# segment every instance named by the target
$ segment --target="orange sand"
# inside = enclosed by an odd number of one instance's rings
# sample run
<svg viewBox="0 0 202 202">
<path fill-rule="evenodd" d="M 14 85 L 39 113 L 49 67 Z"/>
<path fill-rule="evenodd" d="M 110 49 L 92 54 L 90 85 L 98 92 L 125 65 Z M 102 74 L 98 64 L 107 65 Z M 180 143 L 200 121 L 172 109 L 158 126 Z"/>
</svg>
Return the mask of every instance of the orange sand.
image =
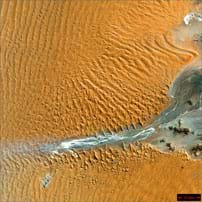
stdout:
<svg viewBox="0 0 202 202">
<path fill-rule="evenodd" d="M 1 171 L 2 179 L 0 186 L 1 202 L 86 202 L 176 202 L 176 193 L 202 193 L 202 161 L 190 161 L 185 154 L 180 153 L 168 154 L 162 154 L 157 151 L 146 146 L 132 146 L 128 149 L 116 149 L 108 148 L 79 153 L 73 156 L 63 155 L 46 158 L 41 157 L 35 158 L 30 157 L 26 158 L 13 157 L 0 162 L 4 167 Z M 46 187 L 43 188 L 42 181 L 47 175 L 52 177 Z"/>
<path fill-rule="evenodd" d="M 189 51 L 178 47 L 172 42 L 169 32 L 172 28 L 180 24 L 183 18 L 192 8 L 190 0 L 174 0 L 170 1 L 164 0 L 105 1 L 91 0 L 66 1 L 18 0 L 2 1 L 1 18 L 1 76 L 0 81 L 1 131 L 2 138 L 8 140 L 38 138 L 52 138 L 88 135 L 98 131 L 108 129 L 119 130 L 121 126 L 138 123 L 143 124 L 147 123 L 164 108 L 168 103 L 167 93 L 168 87 L 178 72 L 185 64 L 189 63 L 196 54 L 193 50 Z"/>
<path fill-rule="evenodd" d="M 171 39 L 170 30 L 181 23 L 183 18 L 192 8 L 192 0 L 107 0 L 74 0 L 70 1 L 58 0 L 4 0 L 0 2 L 1 7 L 0 42 L 1 53 L 0 58 L 0 143 L 20 141 L 38 140 L 87 135 L 105 129 L 119 130 L 121 126 L 140 123 L 145 124 L 166 107 L 169 101 L 166 95 L 168 87 L 180 69 L 194 58 L 197 54 L 191 46 L 189 51 L 176 45 Z M 176 193 L 181 192 L 202 193 L 202 185 L 201 174 L 202 166 L 201 161 L 191 161 L 183 154 L 162 154 L 148 147 L 140 149 L 131 149 L 127 150 L 117 149 L 109 150 L 105 148 L 81 154 L 77 157 L 70 157 L 66 154 L 59 156 L 34 158 L 34 157 L 11 156 L 5 159 L 0 158 L 0 202 L 61 202 L 65 201 L 80 202 L 102 202 L 106 201 L 135 202 L 176 202 Z M 41 180 L 48 173 L 53 177 L 47 188 L 42 187 Z"/>
</svg>

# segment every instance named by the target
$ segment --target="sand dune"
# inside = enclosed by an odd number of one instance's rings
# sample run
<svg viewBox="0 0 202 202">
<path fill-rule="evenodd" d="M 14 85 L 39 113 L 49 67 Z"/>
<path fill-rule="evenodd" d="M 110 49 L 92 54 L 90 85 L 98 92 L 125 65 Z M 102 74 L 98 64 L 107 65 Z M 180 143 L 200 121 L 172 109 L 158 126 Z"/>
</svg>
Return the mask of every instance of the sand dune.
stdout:
<svg viewBox="0 0 202 202">
<path fill-rule="evenodd" d="M 170 37 L 169 30 L 181 23 L 182 18 L 191 8 L 191 1 L 132 1 L 50 1 L 2 1 L 1 18 L 1 90 L 1 105 L 2 109 L 1 124 L 1 132 L 3 139 L 10 140 L 14 139 L 47 138 L 67 137 L 89 135 L 100 130 L 110 129 L 114 130 L 129 124 L 147 123 L 168 104 L 167 91 L 170 84 L 179 70 L 186 64 L 190 62 L 197 53 L 192 50 L 188 51 L 175 45 Z"/>
<path fill-rule="evenodd" d="M 53 155 L 47 157 L 41 156 L 24 155 L 24 157 L 15 155 L 12 158 L 0 161 L 3 166 L 1 170 L 2 180 L 1 189 L 1 201 L 23 202 L 27 201 L 34 202 L 64 202 L 62 201 L 82 202 L 86 201 L 91 202 L 112 201 L 119 202 L 172 202 L 176 201 L 176 193 L 201 193 L 201 173 L 202 161 L 190 161 L 185 154 L 180 153 L 168 154 L 161 153 L 147 146 L 138 144 L 139 145 L 131 145 L 129 149 L 111 148 L 106 148 L 84 152 L 79 152 L 75 155 L 64 154 L 59 156 Z"/>
<path fill-rule="evenodd" d="M 162 153 L 146 145 L 132 145 L 128 148 L 104 148 L 70 154 L 66 153 L 49 155 L 36 154 L 34 151 L 28 152 L 15 153 L 15 145 L 29 143 L 47 142 L 72 137 L 87 136 L 106 129 L 119 131 L 126 125 L 135 124 L 146 125 L 167 106 L 169 102 L 167 94 L 169 86 L 181 69 L 186 65 L 194 60 L 198 54 L 196 47 L 187 43 L 186 47 L 174 41 L 171 31 L 181 24 L 183 17 L 197 5 L 193 1 L 185 0 L 136 0 L 132 1 L 116 0 L 103 1 L 93 0 L 62 1 L 44 0 L 1 0 L 0 5 L 1 12 L 0 35 L 1 39 L 0 46 L 0 98 L 0 202 L 61 202 L 65 201 L 80 202 L 102 201 L 139 202 L 175 202 L 177 193 L 200 193 L 202 185 L 201 174 L 202 165 L 200 160 L 190 160 L 185 153 L 177 153 L 168 154 Z"/>
</svg>

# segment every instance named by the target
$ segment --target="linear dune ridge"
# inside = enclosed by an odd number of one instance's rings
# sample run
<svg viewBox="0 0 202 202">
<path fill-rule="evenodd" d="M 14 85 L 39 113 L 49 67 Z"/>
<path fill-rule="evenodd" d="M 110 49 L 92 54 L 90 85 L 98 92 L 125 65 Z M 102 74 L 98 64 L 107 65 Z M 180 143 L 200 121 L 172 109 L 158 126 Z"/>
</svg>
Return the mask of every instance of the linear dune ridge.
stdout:
<svg viewBox="0 0 202 202">
<path fill-rule="evenodd" d="M 34 150 L 35 146 L 41 142 L 46 143 L 59 141 L 63 139 L 86 137 L 101 131 L 120 131 L 131 124 L 144 126 L 152 122 L 155 117 L 169 105 L 168 89 L 179 71 L 186 65 L 192 62 L 198 55 L 198 49 L 191 43 L 182 44 L 174 42 L 171 30 L 180 25 L 184 16 L 198 7 L 192 0 L 131 0 L 103 1 L 93 0 L 63 1 L 6 0 L 0 2 L 1 21 L 0 28 L 0 62 L 0 202 L 108 202 L 175 202 L 177 193 L 202 193 L 202 160 L 192 160 L 185 152 L 162 153 L 150 145 L 137 142 L 129 145 L 109 146 L 82 151 L 54 153 L 41 153 Z"/>
<path fill-rule="evenodd" d="M 43 138 L 71 137 L 91 134 L 104 129 L 120 130 L 122 126 L 133 124 L 147 124 L 153 116 L 159 114 L 168 103 L 167 91 L 168 87 L 175 77 L 177 72 L 186 64 L 190 62 L 197 54 L 193 49 L 188 51 L 175 45 L 172 41 L 169 32 L 171 28 L 180 24 L 182 19 L 190 10 L 191 1 L 114 1 L 72 1 L 2 1 L 1 20 L 1 84 L 1 132 L 4 140 L 18 139 Z"/>
</svg>

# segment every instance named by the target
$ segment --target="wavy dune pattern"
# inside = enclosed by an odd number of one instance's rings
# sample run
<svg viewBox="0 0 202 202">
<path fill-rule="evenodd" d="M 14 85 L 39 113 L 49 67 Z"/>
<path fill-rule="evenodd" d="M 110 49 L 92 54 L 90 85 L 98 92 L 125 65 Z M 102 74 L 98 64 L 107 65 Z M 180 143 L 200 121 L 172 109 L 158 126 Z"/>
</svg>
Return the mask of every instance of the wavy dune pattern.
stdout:
<svg viewBox="0 0 202 202">
<path fill-rule="evenodd" d="M 40 156 L 24 155 L 24 158 L 16 155 L 14 158 L 1 162 L 3 166 L 1 170 L 2 177 L 1 179 L 3 183 L 1 196 L 3 201 L 12 201 L 16 202 L 20 201 L 41 202 L 62 202 L 66 201 L 75 202 L 85 201 L 94 202 L 106 201 L 115 202 L 172 202 L 176 201 L 176 193 L 201 193 L 201 185 L 202 177 L 201 175 L 202 161 L 190 161 L 185 154 L 180 153 L 168 154 L 164 154 L 151 148 L 146 145 L 137 144 L 135 145 L 130 145 L 128 149 L 112 148 L 108 147 L 91 151 L 85 151 L 76 153 L 71 155 L 63 153 L 62 155 L 55 156 L 51 155 L 47 156 Z"/>
<path fill-rule="evenodd" d="M 193 1 L 189 0 L 94 0 L 57 0 L 1 0 L 0 5 L 0 62 L 0 198 L 0 202 L 61 202 L 65 201 L 80 202 L 108 202 L 176 202 L 176 193 L 196 192 L 200 193 L 202 185 L 201 172 L 202 165 L 200 160 L 190 160 L 185 153 L 165 154 L 145 144 L 133 144 L 128 147 L 106 147 L 79 152 L 54 154 L 40 154 L 33 150 L 25 153 L 27 144 L 34 145 L 38 143 L 91 135 L 101 131 L 110 130 L 119 131 L 131 124 L 143 126 L 149 123 L 168 105 L 169 101 L 167 94 L 169 86 L 183 66 L 191 62 L 199 54 L 193 45 L 186 48 L 174 42 L 170 31 L 181 23 L 182 19 L 194 6 Z M 18 149 L 16 145 L 22 145 L 25 149 L 15 153 Z"/>
<path fill-rule="evenodd" d="M 144 124 L 148 122 L 164 108 L 168 102 L 166 95 L 169 85 L 180 68 L 197 54 L 193 51 L 186 51 L 174 45 L 169 36 L 168 30 L 180 23 L 182 18 L 190 9 L 190 1 L 82 1 L 40 1 L 13 0 L 3 1 L 1 12 L 1 87 L 2 98 L 1 102 L 2 110 L 2 128 L 1 132 L 6 139 L 21 138 L 32 138 L 61 137 L 86 135 L 91 134 L 99 130 L 109 129 L 114 130 L 126 125 L 139 123 Z"/>
</svg>

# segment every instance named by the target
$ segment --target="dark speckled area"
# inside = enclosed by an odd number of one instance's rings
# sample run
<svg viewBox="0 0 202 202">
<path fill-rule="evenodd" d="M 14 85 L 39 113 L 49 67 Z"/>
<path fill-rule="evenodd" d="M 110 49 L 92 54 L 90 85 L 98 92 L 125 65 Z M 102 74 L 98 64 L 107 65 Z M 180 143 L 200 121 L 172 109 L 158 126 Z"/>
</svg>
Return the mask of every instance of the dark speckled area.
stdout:
<svg viewBox="0 0 202 202">
<path fill-rule="evenodd" d="M 127 143 L 131 142 L 140 141 L 147 142 L 164 151 L 185 150 L 195 158 L 202 158 L 202 63 L 200 55 L 197 60 L 187 66 L 180 72 L 171 86 L 169 91 L 169 95 L 172 101 L 170 106 L 164 111 L 147 127 L 136 129 L 133 127 L 126 129 L 118 133 L 106 132 L 102 134 L 98 134 L 91 137 L 67 140 L 60 142 L 56 145 L 44 145 L 40 147 L 40 151 L 47 152 L 57 152 L 72 151 L 82 149 L 87 149 L 105 145 L 118 145 L 123 142 Z M 202 36 L 202 31 L 200 30 L 202 19 L 202 15 L 193 12 L 184 17 L 184 27 L 188 26 L 190 33 L 192 32 L 192 24 L 194 27 L 194 32 L 191 34 L 192 38 L 191 40 L 197 41 L 200 50 L 201 43 L 198 39 Z M 199 26 L 199 30 L 195 28 Z"/>
</svg>

